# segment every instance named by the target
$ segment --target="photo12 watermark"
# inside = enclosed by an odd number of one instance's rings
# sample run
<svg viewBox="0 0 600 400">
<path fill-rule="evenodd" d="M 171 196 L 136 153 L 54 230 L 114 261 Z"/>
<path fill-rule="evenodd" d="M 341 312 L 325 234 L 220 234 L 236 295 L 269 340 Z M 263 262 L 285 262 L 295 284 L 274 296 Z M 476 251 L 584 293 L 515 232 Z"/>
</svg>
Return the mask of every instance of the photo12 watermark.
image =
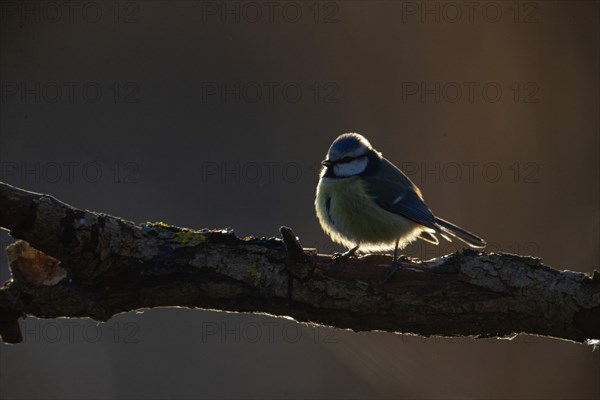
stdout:
<svg viewBox="0 0 600 400">
<path fill-rule="evenodd" d="M 516 184 L 535 184 L 542 181 L 542 167 L 538 162 L 532 161 L 506 163 L 494 161 L 464 160 L 443 162 L 437 161 L 405 161 L 399 164 L 400 169 L 410 178 L 420 184 L 431 182 L 438 183 L 463 183 L 472 184 L 510 182 Z M 323 167 L 319 164 L 308 164 L 303 162 L 287 161 L 252 161 L 205 161 L 198 164 L 199 182 L 203 184 L 254 184 L 258 185 L 271 184 L 297 184 L 308 178 L 316 185 Z"/>
<path fill-rule="evenodd" d="M 455 337 L 447 336 L 431 336 L 427 337 L 423 336 L 405 335 L 408 339 L 402 342 L 413 344 L 418 342 L 430 345 L 446 344 L 463 345 L 474 345 L 497 344 L 501 344 L 508 341 L 512 344 L 536 344 L 541 343 L 542 338 L 538 336 L 525 334 L 514 334 L 503 337 L 498 337 L 478 338 L 471 336 L 459 336 Z"/>
<path fill-rule="evenodd" d="M 277 321 L 254 323 L 256 322 L 247 322 L 243 323 L 237 322 L 228 322 L 204 321 L 201 325 L 199 335 L 200 343 L 226 344 L 231 343 L 264 343 L 268 344 L 283 343 L 294 344 L 299 343 L 334 344 L 339 342 L 338 331 L 334 329 L 317 325 L 308 326 L 293 322 L 281 322 Z"/>
<path fill-rule="evenodd" d="M 299 182 L 302 178 L 307 176 L 307 166 L 297 162 L 261 161 L 231 162 L 225 162 L 207 161 L 199 164 L 200 178 L 200 183 L 237 184 L 260 184 L 295 183 Z"/>
<path fill-rule="evenodd" d="M 400 251 L 400 255 L 420 260 L 429 260 L 445 256 L 462 250 L 466 245 L 457 239 L 450 242 L 438 236 L 439 242 L 437 245 L 426 242 L 422 240 L 416 240 L 408 245 Z M 534 241 L 509 241 L 505 242 L 499 241 L 487 241 L 486 247 L 482 251 L 489 253 L 497 253 L 526 254 L 530 256 L 537 257 L 541 256 L 541 247 L 539 243 Z M 322 241 L 310 241 L 303 243 L 306 248 L 313 248 L 317 250 L 319 254 L 327 254 L 342 253 L 348 249 L 330 240 Z M 390 255 L 394 252 L 391 246 L 390 249 L 381 253 Z M 364 255 L 359 248 L 358 253 Z"/>
<path fill-rule="evenodd" d="M 134 344 L 139 342 L 140 328 L 139 324 L 135 322 L 114 322 L 98 323 L 91 321 L 86 321 L 67 319 L 49 320 L 27 319 L 21 323 L 21 330 L 24 343 L 63 344 L 69 344 L 84 343 L 91 344 L 103 342 L 130 344 Z"/>
<path fill-rule="evenodd" d="M 324 103 L 340 103 L 340 87 L 337 82 L 330 81 L 316 82 L 288 81 L 244 81 L 229 82 L 217 81 L 202 81 L 200 85 L 200 104 L 267 104 L 284 103 L 291 104 L 303 102 L 308 102 L 317 104 Z"/>
<path fill-rule="evenodd" d="M 26 1 L 0 1 L 0 21 L 6 24 L 14 21 L 20 27 L 43 24 L 67 24 L 71 25 L 78 24 L 135 24 L 139 22 L 141 17 L 141 2 L 135 1 L 86 1 L 72 0 L 50 1 Z"/>
<path fill-rule="evenodd" d="M 439 241 L 438 245 L 431 244 L 420 240 L 415 241 L 402 250 L 403 255 L 421 260 L 428 260 L 445 256 L 462 250 L 465 246 L 463 243 L 456 239 L 451 242 L 438 237 Z M 535 257 L 541 255 L 540 247 L 539 243 L 532 241 L 519 242 L 517 241 L 511 241 L 503 243 L 498 241 L 488 241 L 483 251 L 487 253 L 497 253 L 526 254 Z"/>
<path fill-rule="evenodd" d="M 282 24 L 334 24 L 340 22 L 341 14 L 341 3 L 332 1 L 226 1 L 201 1 L 199 5 L 201 14 L 201 24 L 215 23 L 228 24 L 254 24 L 259 23 Z"/>
<path fill-rule="evenodd" d="M 495 1 L 470 1 L 434 0 L 406 1 L 402 0 L 396 3 L 400 8 L 400 21 L 404 24 L 458 24 L 462 23 L 471 24 L 495 24 L 503 22 L 509 23 L 530 24 L 541 23 L 541 14 L 539 1 L 513 1 L 509 0 Z"/>
<path fill-rule="evenodd" d="M 430 182 L 439 183 L 467 183 L 471 184 L 482 183 L 488 183 L 511 182 L 517 184 L 538 184 L 541 180 L 541 165 L 534 161 L 503 163 L 496 161 L 478 161 L 473 160 L 469 161 L 428 162 L 406 161 L 400 163 L 400 169 L 410 178 L 422 184 Z"/>
<path fill-rule="evenodd" d="M 118 104 L 133 104 L 141 102 L 140 93 L 140 83 L 132 81 L 124 81 L 102 82 L 89 80 L 89 81 L 1 81 L 0 86 L 0 103 L 17 102 L 27 104 L 34 104 L 45 103 L 52 104 L 56 103 L 67 104 L 89 103 L 93 104 L 103 102 L 108 102 Z"/>
<path fill-rule="evenodd" d="M 540 95 L 541 89 L 539 83 L 532 81 L 516 81 L 505 84 L 494 81 L 402 81 L 400 91 L 400 98 L 402 103 L 409 104 L 419 103 L 424 104 L 456 103 L 467 104 L 492 104 L 507 101 L 522 104 L 536 104 L 541 102 Z"/>
<path fill-rule="evenodd" d="M 0 161 L 0 181 L 20 185 L 45 183 L 88 184 L 104 183 L 127 184 L 140 183 L 140 164 L 133 161 L 118 161 L 107 163 L 76 161 L 21 162 L 13 161 Z"/>
</svg>

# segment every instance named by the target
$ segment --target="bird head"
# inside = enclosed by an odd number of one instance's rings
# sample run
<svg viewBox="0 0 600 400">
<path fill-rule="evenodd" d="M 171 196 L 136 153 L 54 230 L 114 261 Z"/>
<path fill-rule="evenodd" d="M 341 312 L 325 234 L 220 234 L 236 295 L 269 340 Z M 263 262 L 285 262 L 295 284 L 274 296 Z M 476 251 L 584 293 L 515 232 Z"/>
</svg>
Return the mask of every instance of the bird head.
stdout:
<svg viewBox="0 0 600 400">
<path fill-rule="evenodd" d="M 337 177 L 345 177 L 357 175 L 361 173 L 367 168 L 369 161 L 369 157 L 373 155 L 380 156 L 373 148 L 367 139 L 361 135 L 356 133 L 346 133 L 338 136 L 329 148 L 326 159 L 321 163 Z"/>
</svg>

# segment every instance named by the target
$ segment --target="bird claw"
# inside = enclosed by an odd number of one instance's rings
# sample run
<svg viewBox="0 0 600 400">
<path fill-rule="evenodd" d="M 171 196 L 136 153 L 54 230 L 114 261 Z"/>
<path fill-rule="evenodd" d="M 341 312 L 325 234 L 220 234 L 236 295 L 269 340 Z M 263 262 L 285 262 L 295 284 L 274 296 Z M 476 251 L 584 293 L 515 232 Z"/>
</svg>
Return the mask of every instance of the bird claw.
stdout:
<svg viewBox="0 0 600 400">
<path fill-rule="evenodd" d="M 390 267 L 385 274 L 383 278 L 383 283 L 387 283 L 393 276 L 397 271 L 399 266 L 399 262 L 398 259 L 394 259 Z"/>
<path fill-rule="evenodd" d="M 356 246 L 352 248 L 343 253 L 334 253 L 332 256 L 332 260 L 335 262 L 339 262 L 344 261 L 353 256 L 354 256 L 359 247 L 360 246 Z"/>
<path fill-rule="evenodd" d="M 387 283 L 395 274 L 399 268 L 400 262 L 407 262 L 411 260 L 409 256 L 401 255 L 393 259 L 392 263 L 389 268 L 386 272 L 383 278 L 383 283 Z"/>
</svg>

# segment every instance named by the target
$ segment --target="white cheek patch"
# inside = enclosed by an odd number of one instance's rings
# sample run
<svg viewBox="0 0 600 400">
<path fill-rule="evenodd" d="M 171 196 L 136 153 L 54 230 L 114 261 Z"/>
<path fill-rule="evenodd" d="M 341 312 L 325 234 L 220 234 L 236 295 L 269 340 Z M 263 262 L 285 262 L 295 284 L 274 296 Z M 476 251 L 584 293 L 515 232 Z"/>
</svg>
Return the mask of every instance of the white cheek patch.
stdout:
<svg viewBox="0 0 600 400">
<path fill-rule="evenodd" d="M 343 177 L 357 175 L 363 172 L 366 168 L 368 164 L 368 157 L 362 157 L 357 159 L 347 162 L 334 165 L 334 173 L 336 176 Z"/>
</svg>

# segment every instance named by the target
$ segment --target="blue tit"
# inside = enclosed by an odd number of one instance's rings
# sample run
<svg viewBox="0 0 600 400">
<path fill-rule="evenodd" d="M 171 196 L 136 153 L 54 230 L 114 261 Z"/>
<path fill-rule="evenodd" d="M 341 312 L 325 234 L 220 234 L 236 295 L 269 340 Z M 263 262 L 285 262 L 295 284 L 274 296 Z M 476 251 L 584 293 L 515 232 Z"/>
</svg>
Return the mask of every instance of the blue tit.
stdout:
<svg viewBox="0 0 600 400">
<path fill-rule="evenodd" d="M 454 237 L 474 248 L 483 248 L 487 244 L 484 240 L 466 230 L 440 218 L 434 216 L 424 201 L 420 190 L 403 172 L 374 149 L 366 138 L 356 133 L 347 133 L 339 136 L 332 144 L 324 161 L 317 188 L 315 206 L 318 219 L 324 231 L 336 242 L 350 249 L 344 256 L 353 255 L 359 248 L 365 252 L 374 252 L 394 249 L 393 263 L 384 278 L 386 282 L 398 269 L 398 251 L 417 239 L 421 239 L 438 245 L 437 233 L 449 242 Z"/>
</svg>

